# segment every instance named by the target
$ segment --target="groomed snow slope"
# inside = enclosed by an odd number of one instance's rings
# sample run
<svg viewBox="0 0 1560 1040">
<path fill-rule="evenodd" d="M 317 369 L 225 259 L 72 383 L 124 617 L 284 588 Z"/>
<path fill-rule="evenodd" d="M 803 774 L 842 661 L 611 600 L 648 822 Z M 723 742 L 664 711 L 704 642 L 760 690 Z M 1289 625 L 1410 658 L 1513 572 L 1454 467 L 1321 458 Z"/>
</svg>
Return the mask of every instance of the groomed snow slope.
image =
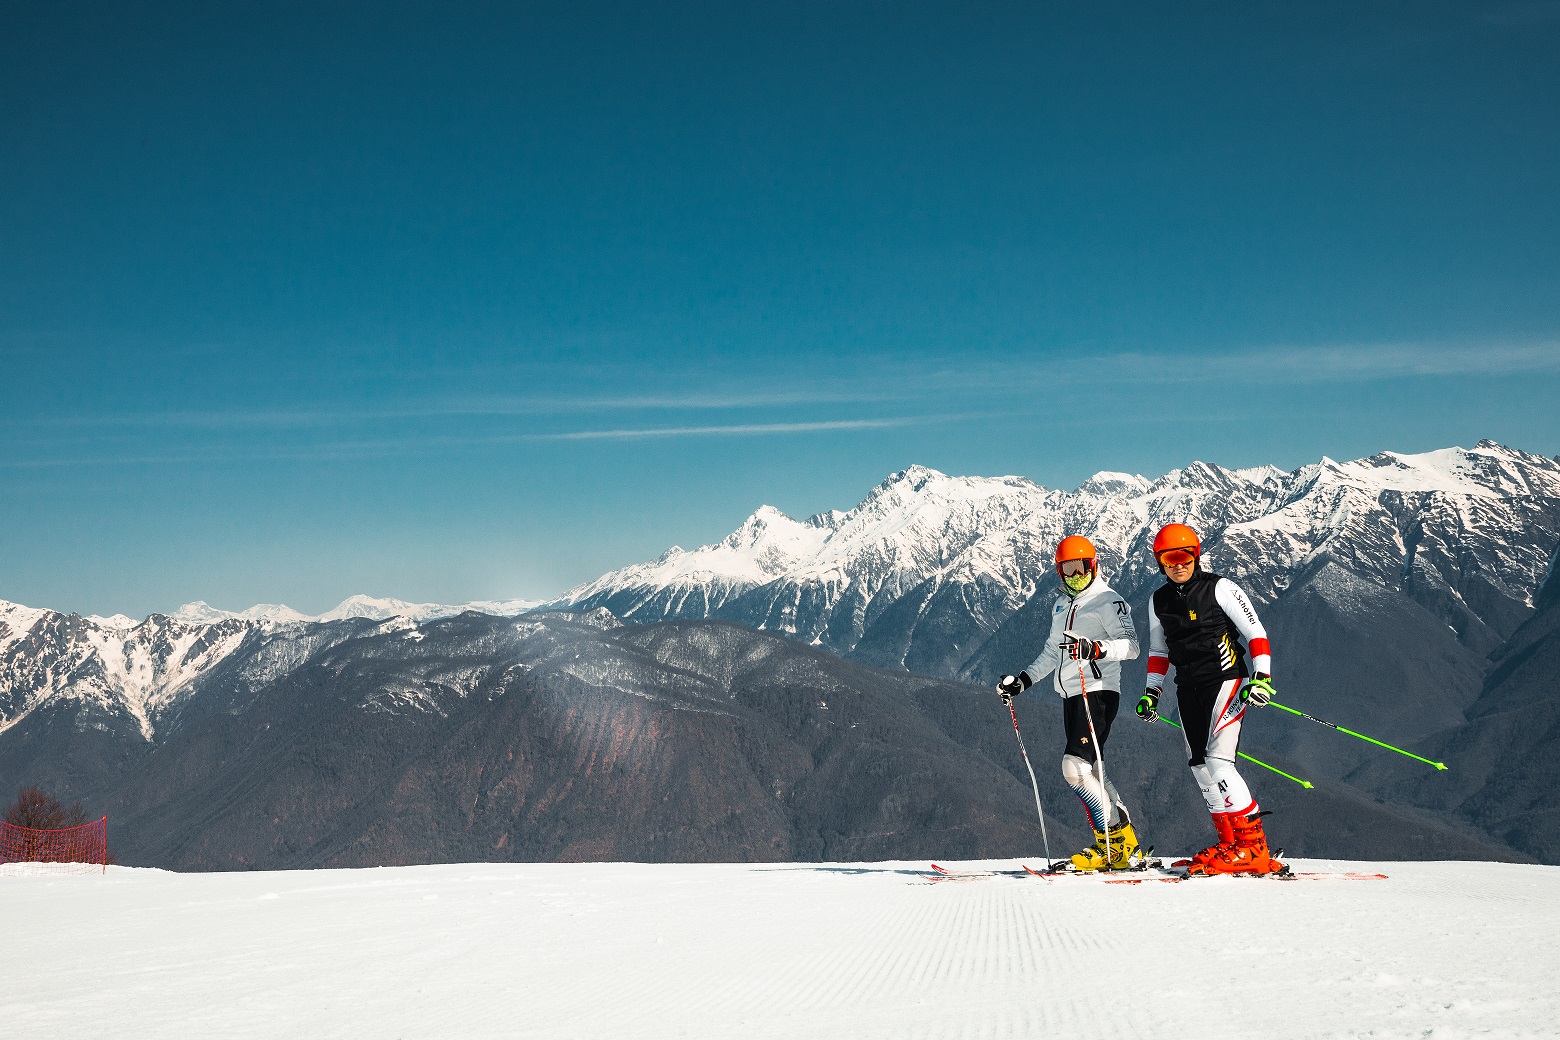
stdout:
<svg viewBox="0 0 1560 1040">
<path fill-rule="evenodd" d="M 1317 864 L 1296 867 L 1386 872 L 1390 880 L 1291 882 L 1226 878 L 1176 884 L 1107 885 L 1081 878 L 927 883 L 906 871 L 924 864 L 792 865 L 477 864 L 367 870 L 181 875 L 114 867 L 105 876 L 0 879 L 0 911 L 8 932 L 0 953 L 0 1020 L 15 1037 L 297 1037 L 798 1038 L 1273 1037 L 1555 1036 L 1560 1000 L 1552 979 L 1560 965 L 1560 868 L 1471 863 Z"/>
</svg>

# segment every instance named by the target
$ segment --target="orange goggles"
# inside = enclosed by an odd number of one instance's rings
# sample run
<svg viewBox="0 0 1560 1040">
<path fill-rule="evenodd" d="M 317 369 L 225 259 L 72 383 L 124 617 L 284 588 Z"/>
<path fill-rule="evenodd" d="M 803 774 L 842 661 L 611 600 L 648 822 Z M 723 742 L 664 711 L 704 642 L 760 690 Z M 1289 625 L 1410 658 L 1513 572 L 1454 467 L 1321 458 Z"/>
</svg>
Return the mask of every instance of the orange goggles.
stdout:
<svg viewBox="0 0 1560 1040">
<path fill-rule="evenodd" d="M 1193 563 L 1197 558 L 1197 553 L 1192 550 L 1182 548 L 1166 549 L 1156 555 L 1162 566 L 1183 566 Z"/>
<path fill-rule="evenodd" d="M 1073 559 L 1063 561 L 1056 566 L 1060 575 L 1064 577 L 1073 576 L 1079 576 L 1089 572 L 1094 561 L 1090 559 Z"/>
</svg>

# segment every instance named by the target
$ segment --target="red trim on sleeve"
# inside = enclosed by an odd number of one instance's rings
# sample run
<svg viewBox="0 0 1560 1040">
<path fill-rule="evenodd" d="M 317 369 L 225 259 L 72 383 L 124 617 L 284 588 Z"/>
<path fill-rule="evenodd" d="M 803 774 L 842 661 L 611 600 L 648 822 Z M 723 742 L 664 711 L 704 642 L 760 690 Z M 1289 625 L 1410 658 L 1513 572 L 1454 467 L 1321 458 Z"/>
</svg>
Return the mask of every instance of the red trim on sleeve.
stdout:
<svg viewBox="0 0 1560 1040">
<path fill-rule="evenodd" d="M 1271 656 L 1269 639 L 1259 637 L 1251 640 L 1249 646 L 1250 653 L 1253 658 L 1264 655 Z"/>
<path fill-rule="evenodd" d="M 1152 655 L 1149 658 L 1147 668 L 1148 673 L 1162 676 L 1167 674 L 1169 666 L 1169 661 L 1168 657 Z"/>
</svg>

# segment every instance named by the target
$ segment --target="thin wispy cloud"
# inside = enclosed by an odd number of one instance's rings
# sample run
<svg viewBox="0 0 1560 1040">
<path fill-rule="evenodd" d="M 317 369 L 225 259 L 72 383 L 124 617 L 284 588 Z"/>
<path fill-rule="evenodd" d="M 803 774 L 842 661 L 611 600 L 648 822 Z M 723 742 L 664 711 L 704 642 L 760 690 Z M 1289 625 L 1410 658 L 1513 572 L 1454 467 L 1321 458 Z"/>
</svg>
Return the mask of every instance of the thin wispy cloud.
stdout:
<svg viewBox="0 0 1560 1040">
<path fill-rule="evenodd" d="M 674 390 L 621 393 L 453 396 L 374 408 L 215 410 L 0 420 L 12 433 L 1 445 L 0 469 L 126 464 L 158 465 L 372 458 L 396 454 L 468 450 L 511 444 L 756 436 L 893 429 L 970 417 L 970 407 L 996 395 L 1085 385 L 1101 390 L 1171 383 L 1190 388 L 1225 383 L 1231 372 L 1289 385 L 1416 379 L 1550 377 L 1560 374 L 1560 342 L 1480 345 L 1403 343 L 1252 348 L 1170 353 L 1147 350 L 1099 352 L 1059 364 L 1044 356 L 1013 358 L 973 352 L 905 358 L 881 355 L 821 374 L 811 367 L 802 386 L 795 375 L 774 369 L 753 373 L 744 385 L 697 385 L 696 379 L 660 370 L 659 378 L 689 384 Z M 825 414 L 844 405 L 858 414 L 838 419 Z M 605 422 L 571 430 L 583 414 Z M 704 414 L 723 421 L 683 421 Z"/>
<path fill-rule="evenodd" d="M 756 424 L 741 424 L 661 428 L 611 429 L 536 435 L 533 439 L 546 440 L 617 440 L 734 435 L 744 436 L 895 428 L 947 420 L 952 416 L 903 418 Z"/>
<path fill-rule="evenodd" d="M 21 418 L 5 422 L 13 427 L 131 429 L 285 430 L 402 421 L 523 417 L 609 410 L 626 412 L 725 411 L 856 404 L 889 403 L 906 399 L 906 391 L 889 392 L 864 380 L 826 388 L 792 387 L 781 389 L 712 389 L 663 393 L 554 395 L 525 397 L 488 396 L 447 399 L 384 408 L 202 411 L 176 411 Z"/>
<path fill-rule="evenodd" d="M 14 470 L 123 465 L 218 465 L 251 462 L 347 461 L 490 448 L 529 443 L 562 442 L 657 440 L 687 438 L 775 436 L 888 429 L 952 421 L 969 416 L 928 415 L 862 419 L 656 427 L 625 427 L 465 436 L 408 434 L 404 436 L 346 441 L 328 441 L 271 449 L 223 449 L 182 452 L 108 452 L 67 457 L 0 458 L 0 470 Z"/>
</svg>

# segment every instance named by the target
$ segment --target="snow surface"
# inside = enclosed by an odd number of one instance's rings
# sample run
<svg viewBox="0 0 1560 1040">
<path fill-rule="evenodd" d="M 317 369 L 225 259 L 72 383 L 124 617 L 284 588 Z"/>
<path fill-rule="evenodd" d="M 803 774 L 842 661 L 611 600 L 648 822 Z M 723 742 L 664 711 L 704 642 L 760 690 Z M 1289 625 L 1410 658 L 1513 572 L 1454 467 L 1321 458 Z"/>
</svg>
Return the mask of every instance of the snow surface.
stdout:
<svg viewBox="0 0 1560 1040">
<path fill-rule="evenodd" d="M 636 864 L 475 864 L 357 870 L 192 874 L 115 867 L 104 876 L 0 878 L 0 904 L 8 939 L 0 948 L 0 1018 L 7 1036 L 63 1038 L 241 1037 L 804 1038 L 1231 1038 L 1555 1036 L 1560 996 L 1552 981 L 1560 963 L 1560 868 L 1482 863 L 1302 864 L 1305 869 L 1384 871 L 1389 880 L 1294 882 L 1225 878 L 1175 884 L 1107 885 L 1089 877 L 928 883 L 910 873 L 925 864 L 640 865 Z"/>
</svg>

